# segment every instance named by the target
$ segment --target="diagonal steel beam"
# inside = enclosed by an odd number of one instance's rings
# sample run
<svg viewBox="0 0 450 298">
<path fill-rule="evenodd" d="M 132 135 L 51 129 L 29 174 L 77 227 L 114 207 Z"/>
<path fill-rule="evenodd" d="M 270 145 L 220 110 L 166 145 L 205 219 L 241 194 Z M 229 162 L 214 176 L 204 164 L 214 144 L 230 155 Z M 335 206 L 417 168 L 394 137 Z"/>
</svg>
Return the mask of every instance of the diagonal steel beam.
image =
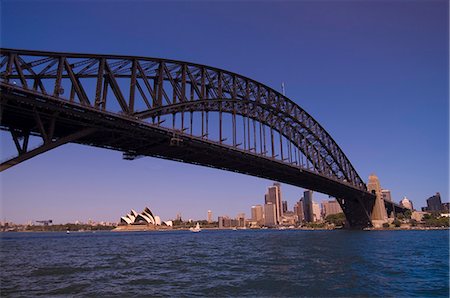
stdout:
<svg viewBox="0 0 450 298">
<path fill-rule="evenodd" d="M 38 155 L 60 146 L 67 143 L 71 142 L 89 135 L 96 131 L 96 128 L 88 128 L 77 132 L 61 138 L 53 142 L 45 143 L 43 145 L 25 153 L 21 154 L 14 158 L 8 160 L 0 164 L 0 172 Z"/>
</svg>

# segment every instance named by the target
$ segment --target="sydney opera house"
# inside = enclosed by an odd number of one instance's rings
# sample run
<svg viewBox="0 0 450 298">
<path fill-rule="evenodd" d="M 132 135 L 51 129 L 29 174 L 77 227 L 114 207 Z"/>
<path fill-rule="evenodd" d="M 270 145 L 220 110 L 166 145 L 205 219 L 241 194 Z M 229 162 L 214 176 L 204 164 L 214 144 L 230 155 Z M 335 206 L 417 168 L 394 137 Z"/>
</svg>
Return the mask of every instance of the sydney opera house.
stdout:
<svg viewBox="0 0 450 298">
<path fill-rule="evenodd" d="M 172 221 L 162 222 L 159 216 L 155 216 L 152 212 L 147 206 L 141 213 L 137 213 L 136 211 L 132 209 L 130 213 L 125 216 L 120 217 L 120 224 L 123 225 L 141 225 L 172 226 Z"/>
</svg>

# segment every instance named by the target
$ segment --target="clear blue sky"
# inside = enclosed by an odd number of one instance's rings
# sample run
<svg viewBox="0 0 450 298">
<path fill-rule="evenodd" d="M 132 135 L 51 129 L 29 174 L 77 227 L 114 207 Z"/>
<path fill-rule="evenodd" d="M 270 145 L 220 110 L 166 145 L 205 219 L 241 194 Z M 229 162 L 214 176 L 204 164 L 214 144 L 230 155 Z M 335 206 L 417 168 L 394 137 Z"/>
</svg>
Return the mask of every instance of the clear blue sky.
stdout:
<svg viewBox="0 0 450 298">
<path fill-rule="evenodd" d="M 14 1 L 2 0 L 1 4 L 1 47 L 40 50 L 133 55 L 159 57 L 190 61 L 226 69 L 252 78 L 279 90 L 281 82 L 285 82 L 287 95 L 318 120 L 342 148 L 365 181 L 372 172 L 378 174 L 383 188 L 390 189 L 396 202 L 406 195 L 418 207 L 424 206 L 427 198 L 439 191 L 444 201 L 448 201 L 449 134 L 448 71 L 448 1 L 247 1 L 206 1 Z M 71 144 L 43 154 L 1 173 L 1 218 L 18 222 L 50 218 L 58 222 L 92 219 L 114 221 L 133 208 L 139 211 L 147 205 L 164 219 L 174 218 L 178 211 L 186 218 L 205 218 L 208 208 L 216 215 L 234 216 L 239 212 L 250 213 L 250 205 L 263 203 L 265 190 L 271 181 L 218 170 L 151 158 L 123 161 L 120 153 Z M 283 194 L 291 210 L 293 204 L 302 194 L 302 189 L 283 184 Z M 2 134 L 2 159 L 12 154 L 13 144 L 8 135 Z M 315 197 L 319 201 L 327 197 L 319 194 Z"/>
</svg>

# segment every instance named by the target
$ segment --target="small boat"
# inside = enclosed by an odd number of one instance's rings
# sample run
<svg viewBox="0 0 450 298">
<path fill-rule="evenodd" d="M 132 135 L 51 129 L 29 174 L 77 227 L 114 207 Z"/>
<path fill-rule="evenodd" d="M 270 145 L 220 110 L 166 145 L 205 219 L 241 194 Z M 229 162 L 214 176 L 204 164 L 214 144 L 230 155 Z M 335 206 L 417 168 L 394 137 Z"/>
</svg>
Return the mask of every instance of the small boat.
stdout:
<svg viewBox="0 0 450 298">
<path fill-rule="evenodd" d="M 201 229 L 198 222 L 197 223 L 194 229 L 192 226 L 190 229 L 191 232 L 200 232 L 201 230 Z"/>
</svg>

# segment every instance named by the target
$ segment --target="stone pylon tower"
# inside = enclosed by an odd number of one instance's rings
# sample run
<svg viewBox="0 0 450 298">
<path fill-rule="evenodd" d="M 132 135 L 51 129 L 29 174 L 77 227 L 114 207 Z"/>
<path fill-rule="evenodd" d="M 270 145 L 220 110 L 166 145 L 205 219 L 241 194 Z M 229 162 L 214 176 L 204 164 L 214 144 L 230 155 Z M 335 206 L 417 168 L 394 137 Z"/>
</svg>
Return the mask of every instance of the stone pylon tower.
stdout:
<svg viewBox="0 0 450 298">
<path fill-rule="evenodd" d="M 376 227 L 382 225 L 382 223 L 387 222 L 387 214 L 384 202 L 381 191 L 381 189 L 378 177 L 374 174 L 370 174 L 367 186 L 368 191 L 373 193 L 377 196 L 376 197 L 375 203 L 373 208 L 371 217 L 373 225 Z"/>
</svg>

